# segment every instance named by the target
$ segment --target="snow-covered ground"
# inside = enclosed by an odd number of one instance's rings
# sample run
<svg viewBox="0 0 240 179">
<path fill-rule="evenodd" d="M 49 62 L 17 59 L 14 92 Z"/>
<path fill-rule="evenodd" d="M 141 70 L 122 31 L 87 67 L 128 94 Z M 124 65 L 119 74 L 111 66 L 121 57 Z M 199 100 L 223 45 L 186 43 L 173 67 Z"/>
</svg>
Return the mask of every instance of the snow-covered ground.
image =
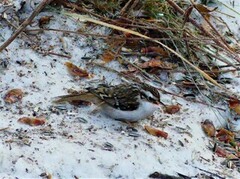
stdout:
<svg viewBox="0 0 240 179">
<path fill-rule="evenodd" d="M 201 122 L 206 119 L 210 119 L 217 127 L 224 126 L 229 114 L 201 104 L 188 102 L 171 96 L 162 95 L 162 100 L 168 104 L 181 103 L 181 112 L 172 115 L 164 114 L 160 108 L 151 118 L 140 121 L 133 129 L 127 124 L 113 120 L 99 113 L 91 113 L 95 106 L 90 106 L 78 108 L 69 105 L 63 110 L 55 109 L 52 104 L 52 99 L 57 96 L 67 94 L 68 89 L 79 90 L 102 83 L 117 84 L 121 82 L 121 77 L 114 73 L 87 64 L 89 58 L 94 59 L 103 42 L 90 37 L 52 32 L 45 32 L 41 34 L 24 36 L 16 39 L 0 54 L 1 65 L 0 74 L 0 90 L 1 94 L 0 113 L 0 178 L 16 177 L 21 178 L 40 178 L 50 174 L 53 178 L 88 178 L 92 177 L 129 178 L 145 178 L 155 172 L 173 175 L 182 174 L 193 177 L 200 173 L 205 173 L 198 168 L 220 175 L 226 178 L 240 178 L 237 168 L 231 169 L 222 164 L 223 159 L 214 154 L 212 150 L 211 139 L 204 134 L 201 127 Z M 39 14 L 30 28 L 37 28 L 37 19 L 48 14 L 53 16 L 47 27 L 59 29 L 72 30 L 85 29 L 84 24 L 77 23 L 65 16 L 48 11 L 44 11 Z M 69 74 L 64 63 L 68 61 L 74 63 L 94 74 L 94 78 L 76 80 Z M 6 104 L 3 99 L 6 92 L 14 88 L 23 89 L 24 95 L 21 101 L 13 104 Z M 44 116 L 47 120 L 46 124 L 41 126 L 29 126 L 18 122 L 18 119 L 26 116 Z M 219 5 L 219 9 L 236 17 L 228 21 L 223 14 L 222 18 L 229 23 L 229 27 L 237 34 L 239 33 L 240 17 L 224 7 Z M 154 137 L 144 130 L 144 125 L 156 126 L 169 134 L 167 139 Z M 0 44 L 7 40 L 13 32 L 12 28 L 1 19 L 0 30 Z M 42 50 L 50 50 L 56 53 L 71 56 L 70 59 L 54 55 L 42 55 L 29 47 L 29 43 L 33 44 L 34 42 L 39 43 Z M 107 65 L 113 68 L 119 68 L 117 62 L 111 62 Z M 30 6 L 21 17 L 28 17 L 31 11 Z M 240 3 L 235 0 L 235 10 L 240 12 Z M 236 76 L 234 84 L 240 86 L 240 81 Z M 221 1 L 231 6 L 230 1 Z M 92 28 L 93 33 L 98 29 Z M 9 11 L 4 14 L 10 16 Z M 240 87 L 234 89 L 239 92 Z M 21 1 L 12 1 L 16 4 Z M 5 8 L 1 7 L 0 13 Z"/>
</svg>

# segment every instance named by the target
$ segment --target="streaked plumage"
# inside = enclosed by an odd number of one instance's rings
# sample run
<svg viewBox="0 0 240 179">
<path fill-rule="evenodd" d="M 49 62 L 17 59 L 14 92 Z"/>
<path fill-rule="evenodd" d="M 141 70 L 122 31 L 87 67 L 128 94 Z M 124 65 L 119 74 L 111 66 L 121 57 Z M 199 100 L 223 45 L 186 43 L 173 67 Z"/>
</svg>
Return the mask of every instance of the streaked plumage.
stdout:
<svg viewBox="0 0 240 179">
<path fill-rule="evenodd" d="M 88 101 L 100 106 L 103 113 L 110 117 L 115 119 L 128 121 L 132 122 L 140 120 L 152 115 L 154 111 L 158 108 L 158 104 L 160 104 L 160 96 L 158 91 L 154 88 L 148 85 L 144 84 L 137 85 L 133 84 L 122 84 L 114 86 L 108 86 L 103 84 L 95 88 L 87 88 L 86 92 L 79 94 L 74 94 L 70 95 L 60 96 L 53 102 L 57 103 L 61 103 L 65 102 L 74 103 L 80 101 Z"/>
</svg>

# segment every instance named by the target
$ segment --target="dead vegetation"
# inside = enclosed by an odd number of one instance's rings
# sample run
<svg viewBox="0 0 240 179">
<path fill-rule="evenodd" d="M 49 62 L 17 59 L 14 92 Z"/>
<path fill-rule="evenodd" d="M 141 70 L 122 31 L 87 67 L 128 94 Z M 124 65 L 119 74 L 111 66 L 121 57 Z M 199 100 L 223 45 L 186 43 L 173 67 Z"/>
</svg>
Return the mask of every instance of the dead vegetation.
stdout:
<svg viewBox="0 0 240 179">
<path fill-rule="evenodd" d="M 159 70 L 149 70 L 155 73 L 160 70 L 168 71 L 174 74 L 176 65 L 183 71 L 186 76 L 190 77 L 190 83 L 194 86 L 196 82 L 195 77 L 199 79 L 203 82 L 203 77 L 226 92 L 226 89 L 219 83 L 225 83 L 219 80 L 219 76 L 225 72 L 224 66 L 219 66 L 219 61 L 224 63 L 231 67 L 233 71 L 238 70 L 237 65 L 239 61 L 237 41 L 232 37 L 227 36 L 227 34 L 220 34 L 213 24 L 210 21 L 211 18 L 218 18 L 214 14 L 215 8 L 209 8 L 201 4 L 197 4 L 193 2 L 182 1 L 176 2 L 169 0 L 167 1 L 103 1 L 78 1 L 75 3 L 70 3 L 66 1 L 54 1 L 59 5 L 63 5 L 67 10 L 72 9 L 77 13 L 84 13 L 99 19 L 97 20 L 90 17 L 83 19 L 86 21 L 112 28 L 112 32 L 107 36 L 102 35 L 102 38 L 106 39 L 109 48 L 104 51 L 102 55 L 103 61 L 107 62 L 119 59 L 123 56 L 132 56 L 137 55 L 141 57 L 145 57 L 159 60 Z M 193 19 L 197 16 L 202 18 L 202 22 Z M 128 50 L 127 54 L 122 51 L 123 48 Z M 90 35 L 83 32 L 77 32 L 83 35 Z M 169 64 L 167 68 L 163 67 L 165 63 Z M 95 37 L 101 37 L 99 34 L 95 34 Z M 205 81 L 205 86 L 210 86 Z M 143 62 L 139 61 L 140 67 Z M 82 16 L 76 17 L 76 19 Z"/>
<path fill-rule="evenodd" d="M 126 69 L 123 73 L 134 73 L 139 75 L 148 76 L 148 81 L 152 81 L 161 83 L 157 76 L 163 71 L 172 74 L 182 72 L 185 76 L 181 81 L 177 81 L 177 85 L 182 88 L 189 88 L 204 93 L 203 89 L 208 90 L 208 98 L 214 98 L 214 93 L 220 89 L 220 95 L 227 99 L 234 97 L 238 99 L 238 95 L 225 88 L 224 84 L 229 83 L 231 79 L 221 78 L 221 75 L 228 72 L 235 72 L 239 70 L 239 46 L 237 40 L 228 30 L 221 34 L 216 27 L 216 24 L 211 22 L 214 20 L 229 29 L 226 24 L 216 14 L 217 4 L 215 8 L 210 8 L 202 4 L 198 4 L 192 1 L 174 1 L 170 0 L 164 1 L 140 1 L 136 0 L 122 1 L 77 1 L 73 3 L 62 0 L 52 2 L 53 7 L 63 6 L 65 9 L 65 14 L 76 19 L 80 19 L 89 23 L 89 29 L 91 29 L 93 24 L 104 26 L 111 29 L 110 34 L 91 34 L 84 31 L 73 32 L 82 35 L 91 36 L 104 39 L 107 46 L 100 55 L 103 61 L 107 63 L 113 60 L 118 60 Z M 39 30 L 66 32 L 62 29 L 43 29 L 37 29 Z M 125 58 L 135 57 L 139 60 L 133 63 Z M 131 80 L 137 81 L 134 76 Z M 195 20 L 197 16 L 200 20 Z M 161 90 L 166 93 L 163 89 Z"/>
</svg>

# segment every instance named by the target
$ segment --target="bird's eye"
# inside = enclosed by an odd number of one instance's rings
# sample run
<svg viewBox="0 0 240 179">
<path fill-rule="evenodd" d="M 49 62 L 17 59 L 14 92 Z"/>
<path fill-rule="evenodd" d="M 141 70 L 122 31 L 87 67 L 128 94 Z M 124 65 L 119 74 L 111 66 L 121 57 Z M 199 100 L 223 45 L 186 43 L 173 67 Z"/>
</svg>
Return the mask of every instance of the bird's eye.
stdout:
<svg viewBox="0 0 240 179">
<path fill-rule="evenodd" d="M 147 97 L 148 100 L 153 102 L 157 100 L 156 99 L 150 96 Z"/>
<path fill-rule="evenodd" d="M 152 101 L 154 100 L 152 97 L 148 96 L 147 98 Z"/>
</svg>

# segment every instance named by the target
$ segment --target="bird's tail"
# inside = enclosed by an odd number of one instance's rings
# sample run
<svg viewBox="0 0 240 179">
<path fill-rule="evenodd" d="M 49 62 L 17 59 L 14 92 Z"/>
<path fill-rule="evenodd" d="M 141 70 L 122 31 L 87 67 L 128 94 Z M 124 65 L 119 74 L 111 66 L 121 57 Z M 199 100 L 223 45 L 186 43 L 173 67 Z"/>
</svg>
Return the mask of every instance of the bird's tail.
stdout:
<svg viewBox="0 0 240 179">
<path fill-rule="evenodd" d="M 60 103 L 65 103 L 67 102 L 71 104 L 80 104 L 86 102 L 90 102 L 96 104 L 98 104 L 102 101 L 93 94 L 91 93 L 86 92 L 88 93 L 77 94 L 73 94 L 60 96 L 56 97 L 53 99 L 53 103 L 62 104 Z"/>
</svg>

